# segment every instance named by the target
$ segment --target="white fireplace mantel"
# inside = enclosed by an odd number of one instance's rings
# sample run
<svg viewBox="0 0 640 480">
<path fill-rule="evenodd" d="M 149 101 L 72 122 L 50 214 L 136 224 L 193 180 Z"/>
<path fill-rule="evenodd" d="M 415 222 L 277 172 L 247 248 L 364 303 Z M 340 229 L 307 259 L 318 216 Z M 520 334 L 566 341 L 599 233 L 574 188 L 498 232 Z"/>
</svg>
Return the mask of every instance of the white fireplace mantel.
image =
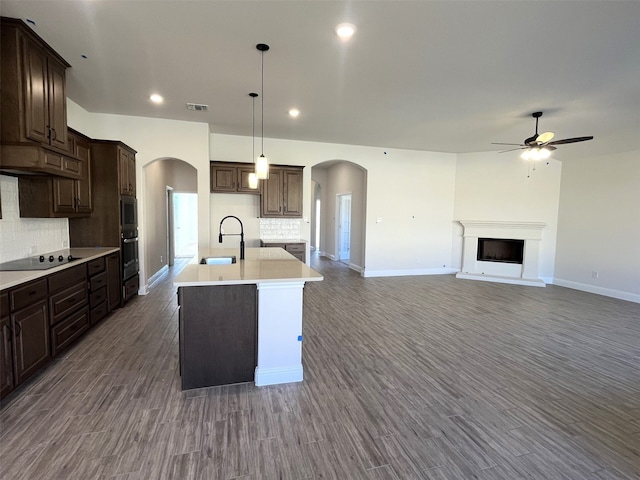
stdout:
<svg viewBox="0 0 640 480">
<path fill-rule="evenodd" d="M 459 220 L 464 228 L 463 237 L 463 247 L 462 270 L 455 276 L 459 278 L 515 284 L 544 287 L 546 283 L 539 277 L 539 254 L 543 230 L 546 226 L 546 223 L 534 222 L 484 221 L 478 220 Z M 479 261 L 477 258 L 478 238 L 488 238 L 524 240 L 523 263 L 519 264 Z"/>
</svg>

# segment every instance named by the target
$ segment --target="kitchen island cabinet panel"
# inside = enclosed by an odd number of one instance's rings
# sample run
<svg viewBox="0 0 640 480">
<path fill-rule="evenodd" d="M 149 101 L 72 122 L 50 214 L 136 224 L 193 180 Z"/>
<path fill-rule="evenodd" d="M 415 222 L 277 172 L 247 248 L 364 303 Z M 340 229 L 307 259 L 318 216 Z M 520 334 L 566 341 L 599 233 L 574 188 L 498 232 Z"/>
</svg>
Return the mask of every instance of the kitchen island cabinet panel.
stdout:
<svg viewBox="0 0 640 480">
<path fill-rule="evenodd" d="M 207 286 L 181 287 L 178 291 L 180 307 L 179 319 L 180 327 L 180 361 L 183 390 L 211 386 L 253 381 L 255 372 L 257 353 L 257 291 L 255 285 L 233 285 L 231 286 Z"/>
</svg>

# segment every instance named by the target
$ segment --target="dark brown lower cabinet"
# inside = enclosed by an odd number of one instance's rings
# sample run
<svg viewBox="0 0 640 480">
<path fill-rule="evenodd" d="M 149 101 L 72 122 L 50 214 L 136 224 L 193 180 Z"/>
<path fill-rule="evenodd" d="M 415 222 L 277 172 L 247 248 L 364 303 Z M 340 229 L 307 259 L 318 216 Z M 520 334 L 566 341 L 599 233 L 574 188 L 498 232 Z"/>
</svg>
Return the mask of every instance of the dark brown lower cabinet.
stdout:
<svg viewBox="0 0 640 480">
<path fill-rule="evenodd" d="M 21 285 L 0 292 L 0 399 L 5 397 L 18 386 L 44 366 L 55 356 L 76 341 L 82 334 L 107 315 L 109 311 L 120 306 L 122 288 L 119 251 L 103 257 L 74 266 Z M 138 280 L 137 276 L 130 283 L 137 290 Z"/>
<path fill-rule="evenodd" d="M 14 381 L 13 364 L 13 354 L 12 339 L 11 322 L 9 310 L 8 292 L 4 292 L 0 294 L 0 398 L 2 398 L 12 391 L 15 385 Z"/>
<path fill-rule="evenodd" d="M 122 302 L 125 302 L 135 295 L 137 294 L 139 286 L 139 275 L 137 274 L 132 277 L 126 280 L 123 285 L 123 295 Z"/>
<path fill-rule="evenodd" d="M 257 362 L 257 285 L 234 285 L 232 286 L 207 286 L 179 287 L 178 294 L 180 307 L 179 314 L 179 333 L 180 367 L 182 379 L 182 390 L 211 386 L 253 381 Z"/>
<path fill-rule="evenodd" d="M 120 252 L 116 252 L 106 257 L 107 285 L 107 309 L 109 312 L 120 306 L 121 301 L 122 287 L 120 267 Z"/>
<path fill-rule="evenodd" d="M 15 380 L 16 384 L 22 383 L 50 360 L 51 356 L 50 352 L 49 323 L 47 301 L 42 300 L 11 315 L 11 328 L 13 335 L 13 351 Z"/>
<path fill-rule="evenodd" d="M 106 261 L 104 257 L 99 258 L 88 262 L 87 267 L 89 275 L 89 322 L 92 326 L 106 316 L 107 312 L 107 293 L 108 275 L 106 269 Z"/>
<path fill-rule="evenodd" d="M 83 308 L 69 316 L 64 320 L 51 328 L 51 334 L 52 356 L 54 356 L 73 342 L 90 327 L 89 314 L 88 306 L 84 306 Z"/>
</svg>

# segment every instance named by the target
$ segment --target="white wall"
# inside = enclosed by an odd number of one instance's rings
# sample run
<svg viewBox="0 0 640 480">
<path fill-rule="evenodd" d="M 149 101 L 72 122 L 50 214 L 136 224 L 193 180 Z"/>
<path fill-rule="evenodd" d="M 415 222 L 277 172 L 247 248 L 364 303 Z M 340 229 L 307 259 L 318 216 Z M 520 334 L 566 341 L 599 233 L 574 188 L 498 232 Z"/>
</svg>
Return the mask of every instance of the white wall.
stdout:
<svg viewBox="0 0 640 480">
<path fill-rule="evenodd" d="M 453 213 L 456 155 L 451 154 L 348 145 L 273 139 L 265 139 L 265 154 L 273 164 L 299 165 L 305 166 L 303 178 L 303 216 L 309 218 L 311 210 L 311 167 L 322 162 L 333 160 L 345 160 L 361 166 L 367 170 L 366 219 L 366 248 L 364 266 L 366 276 L 416 274 L 441 272 L 443 266 L 450 267 L 451 255 L 451 221 Z M 251 154 L 251 137 L 211 134 L 210 149 L 210 159 L 245 163 Z M 301 234 L 303 239 L 309 240 L 310 224 L 303 221 Z M 382 222 L 376 223 L 376 218 L 382 218 Z"/>
<path fill-rule="evenodd" d="M 517 152 L 500 154 L 494 152 L 458 154 L 455 193 L 455 206 L 453 218 L 453 260 L 456 268 L 460 268 L 462 253 L 462 228 L 457 221 L 462 220 L 484 220 L 542 222 L 547 224 L 543 232 L 540 255 L 540 275 L 548 284 L 553 280 L 556 245 L 558 206 L 562 165 L 558 160 L 550 160 L 548 165 L 544 162 L 536 167 L 536 171 L 530 171 L 527 163 L 519 158 Z"/>
<path fill-rule="evenodd" d="M 239 253 L 240 236 L 224 236 L 222 246 L 218 240 L 220 222 L 226 215 L 235 215 L 242 221 L 244 230 L 246 248 L 260 246 L 260 226 L 259 222 L 260 210 L 260 196 L 253 194 L 235 194 L 214 193 L 210 195 L 210 247 L 237 248 Z M 223 225 L 223 233 L 240 233 L 240 226 L 235 219 L 226 219 Z"/>
<path fill-rule="evenodd" d="M 145 187 L 143 168 L 148 164 L 159 158 L 173 158 L 185 161 L 197 169 L 198 207 L 198 241 L 200 246 L 208 247 L 210 230 L 209 225 L 209 124 L 161 119 L 105 114 L 96 114 L 88 112 L 68 98 L 67 100 L 68 125 L 92 138 L 101 139 L 120 140 L 136 150 L 136 188 L 138 200 L 138 214 L 140 242 L 140 278 L 148 278 L 145 260 L 146 252 L 144 195 Z M 140 291 L 144 293 L 144 285 Z"/>
<path fill-rule="evenodd" d="M 374 275 L 439 272 L 444 268 L 459 268 L 461 260 L 461 230 L 456 219 L 542 221 L 547 223 L 541 255 L 542 275 L 554 277 L 557 283 L 639 301 L 640 269 L 638 262 L 640 241 L 638 151 L 570 162 L 563 150 L 562 195 L 560 200 L 561 164 L 557 161 L 542 165 L 527 178 L 527 167 L 515 154 L 478 153 L 461 155 L 403 150 L 389 150 L 373 147 L 282 140 L 266 138 L 265 153 L 273 163 L 304 166 L 303 216 L 311 217 L 311 166 L 330 160 L 342 159 L 359 165 L 367 170 L 365 275 Z M 210 219 L 209 160 L 251 162 L 251 141 L 249 137 L 209 134 L 207 124 L 90 113 L 68 100 L 69 125 L 91 137 L 122 140 L 137 150 L 138 192 L 143 192 L 141 167 L 157 158 L 175 157 L 190 163 L 198 170 L 199 245 L 208 247 L 213 227 Z M 309 240 L 310 225 L 302 221 L 301 238 Z M 593 270 L 600 272 L 597 281 L 590 279 Z M 576 243 L 584 231 L 589 239 Z M 585 266 L 585 258 L 592 258 L 593 265 Z M 601 255 L 602 261 L 595 262 L 594 255 Z M 0 241 L 7 238 L 1 229 Z"/>
<path fill-rule="evenodd" d="M 555 283 L 570 287 L 624 299 L 640 302 L 640 150 L 590 158 L 576 158 L 564 162 L 559 211 L 558 242 L 555 271 Z M 593 272 L 597 272 L 598 278 L 593 278 Z"/>
</svg>

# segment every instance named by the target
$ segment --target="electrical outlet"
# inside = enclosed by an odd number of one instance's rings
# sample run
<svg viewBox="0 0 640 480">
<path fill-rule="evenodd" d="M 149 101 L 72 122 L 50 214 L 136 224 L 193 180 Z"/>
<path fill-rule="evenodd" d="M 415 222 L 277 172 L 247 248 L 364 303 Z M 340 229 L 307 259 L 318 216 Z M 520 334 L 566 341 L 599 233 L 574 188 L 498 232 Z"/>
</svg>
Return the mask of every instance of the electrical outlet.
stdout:
<svg viewBox="0 0 640 480">
<path fill-rule="evenodd" d="M 68 248 L 69 246 L 69 242 L 67 240 L 63 240 L 62 244 L 63 248 Z"/>
<path fill-rule="evenodd" d="M 160 258 L 160 262 L 163 263 L 163 257 L 161 254 Z"/>
<path fill-rule="evenodd" d="M 29 249 L 29 254 L 36 254 L 37 252 L 37 247 L 35 246 L 30 246 Z"/>
<path fill-rule="evenodd" d="M 596 279 L 599 278 L 599 272 L 595 271 L 592 271 L 592 278 Z"/>
</svg>

